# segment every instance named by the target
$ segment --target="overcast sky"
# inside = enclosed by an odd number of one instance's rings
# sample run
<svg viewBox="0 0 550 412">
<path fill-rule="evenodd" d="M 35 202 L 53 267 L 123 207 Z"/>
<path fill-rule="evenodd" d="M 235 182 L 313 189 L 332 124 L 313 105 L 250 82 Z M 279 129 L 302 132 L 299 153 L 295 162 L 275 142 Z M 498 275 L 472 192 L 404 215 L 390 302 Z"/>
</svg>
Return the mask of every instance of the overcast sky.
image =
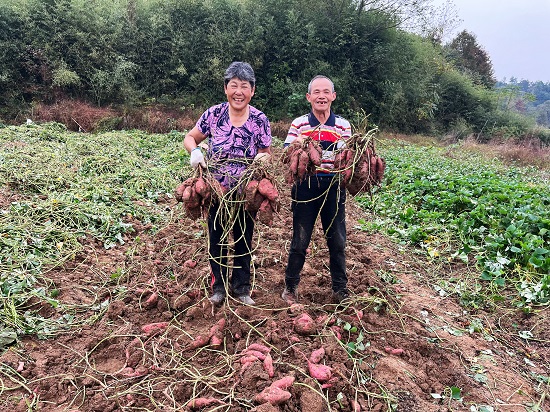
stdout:
<svg viewBox="0 0 550 412">
<path fill-rule="evenodd" d="M 462 22 L 452 37 L 464 29 L 474 34 L 478 42 L 489 55 L 493 64 L 496 80 L 508 80 L 513 76 L 521 80 L 550 82 L 550 0 L 454 0 L 457 11 Z M 433 3 L 444 3 L 444 0 L 438 0 Z"/>
</svg>

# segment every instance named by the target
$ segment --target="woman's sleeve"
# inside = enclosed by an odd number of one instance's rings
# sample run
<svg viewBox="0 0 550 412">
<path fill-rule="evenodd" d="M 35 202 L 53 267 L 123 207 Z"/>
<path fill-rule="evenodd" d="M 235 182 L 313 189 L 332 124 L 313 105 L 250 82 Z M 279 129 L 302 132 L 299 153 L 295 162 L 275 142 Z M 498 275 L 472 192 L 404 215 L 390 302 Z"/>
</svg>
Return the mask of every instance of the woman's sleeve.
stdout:
<svg viewBox="0 0 550 412">
<path fill-rule="evenodd" d="M 196 126 L 199 130 L 203 134 L 208 137 L 210 136 L 211 124 L 210 126 L 211 120 L 211 112 L 212 114 L 211 108 L 205 111 L 201 116 L 198 121 L 197 120 Z"/>
<path fill-rule="evenodd" d="M 266 148 L 271 146 L 272 142 L 272 137 L 271 132 L 270 123 L 267 117 L 268 116 L 263 115 L 261 124 L 258 142 L 258 148 Z"/>
</svg>

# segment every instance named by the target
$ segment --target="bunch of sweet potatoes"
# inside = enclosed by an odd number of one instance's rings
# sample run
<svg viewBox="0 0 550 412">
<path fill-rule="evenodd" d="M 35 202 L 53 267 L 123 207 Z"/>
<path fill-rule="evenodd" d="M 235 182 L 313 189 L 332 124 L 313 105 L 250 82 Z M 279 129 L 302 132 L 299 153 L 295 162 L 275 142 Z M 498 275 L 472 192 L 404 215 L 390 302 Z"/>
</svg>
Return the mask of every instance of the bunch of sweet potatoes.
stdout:
<svg viewBox="0 0 550 412">
<path fill-rule="evenodd" d="M 198 176 L 200 177 L 193 177 L 186 180 L 175 189 L 175 197 L 178 202 L 183 202 L 186 212 L 190 218 L 197 219 L 202 216 L 202 212 L 207 210 L 212 202 L 222 197 L 226 191 L 214 177 L 207 178 L 209 177 Z"/>
<path fill-rule="evenodd" d="M 292 183 L 296 181 L 301 181 L 309 174 L 314 173 L 317 167 L 321 166 L 322 154 L 322 149 L 318 142 L 315 141 L 309 137 L 294 141 L 286 149 L 282 159 L 282 162 L 289 165 L 285 176 L 287 183 Z"/>
<path fill-rule="evenodd" d="M 342 176 L 342 180 L 351 195 L 355 195 L 361 192 L 365 192 L 370 193 L 373 186 L 380 186 L 383 179 L 386 164 L 384 159 L 376 154 L 373 139 L 366 139 L 360 135 L 354 135 L 349 140 L 346 147 L 340 150 L 335 154 L 334 163 L 334 169 L 340 171 Z"/>
<path fill-rule="evenodd" d="M 263 176 L 256 177 L 251 179 L 246 186 L 244 193 L 245 197 L 245 210 L 246 210 L 252 213 L 257 213 L 257 218 L 263 223 L 269 226 L 273 225 L 273 217 L 274 213 L 278 212 L 280 207 L 278 190 L 274 179 L 265 173 Z"/>
</svg>

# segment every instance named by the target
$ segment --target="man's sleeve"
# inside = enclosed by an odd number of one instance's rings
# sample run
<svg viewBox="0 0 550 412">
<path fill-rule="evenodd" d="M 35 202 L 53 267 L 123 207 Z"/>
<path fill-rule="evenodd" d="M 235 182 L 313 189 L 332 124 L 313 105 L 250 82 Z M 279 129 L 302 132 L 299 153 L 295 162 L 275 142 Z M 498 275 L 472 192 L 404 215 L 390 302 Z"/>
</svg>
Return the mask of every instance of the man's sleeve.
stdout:
<svg viewBox="0 0 550 412">
<path fill-rule="evenodd" d="M 300 134 L 300 132 L 297 126 L 296 125 L 296 120 L 294 120 L 291 124 L 291 125 L 287 134 L 287 136 L 284 142 L 284 147 L 286 147 L 292 143 Z"/>
</svg>

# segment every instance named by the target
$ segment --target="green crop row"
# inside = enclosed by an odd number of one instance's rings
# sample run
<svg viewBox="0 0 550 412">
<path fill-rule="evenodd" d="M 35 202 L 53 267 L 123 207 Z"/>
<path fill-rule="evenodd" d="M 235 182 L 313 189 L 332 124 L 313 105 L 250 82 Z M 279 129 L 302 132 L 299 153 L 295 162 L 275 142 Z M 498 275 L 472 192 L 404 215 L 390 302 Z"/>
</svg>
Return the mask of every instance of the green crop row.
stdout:
<svg viewBox="0 0 550 412">
<path fill-rule="evenodd" d="M 18 335 L 32 332 L 44 337 L 74 321 L 74 311 L 66 307 L 60 320 L 47 320 L 25 309 L 31 297 L 56 306 L 60 304 L 43 276 L 45 271 L 74 257 L 81 247 L 81 238 L 92 237 L 108 248 L 124 243 L 127 234 L 132 232 L 132 220 L 136 219 L 154 228 L 167 214 L 160 199 L 170 197 L 188 162 L 182 145 L 183 135 L 177 132 L 161 135 L 148 134 L 138 131 L 97 134 L 68 133 L 63 125 L 52 123 L 41 126 L 34 125 L 0 128 L 0 182 L 4 182 L 0 189 L 9 193 L 9 202 L 0 203 L 0 328 L 0 347 L 13 341 Z"/>
<path fill-rule="evenodd" d="M 517 286 L 524 303 L 544 304 L 550 302 L 550 190 L 547 177 L 533 168 L 506 167 L 496 160 L 487 160 L 470 152 L 462 152 L 459 146 L 445 148 L 435 147 L 425 147 L 393 142 L 389 142 L 380 149 L 387 162 L 385 182 L 372 199 L 364 197 L 360 200 L 365 207 L 373 209 L 377 217 L 378 225 L 403 241 L 425 248 L 432 255 L 465 260 L 475 258 L 483 280 L 490 281 L 499 286 L 505 286 L 507 280 Z"/>
</svg>

